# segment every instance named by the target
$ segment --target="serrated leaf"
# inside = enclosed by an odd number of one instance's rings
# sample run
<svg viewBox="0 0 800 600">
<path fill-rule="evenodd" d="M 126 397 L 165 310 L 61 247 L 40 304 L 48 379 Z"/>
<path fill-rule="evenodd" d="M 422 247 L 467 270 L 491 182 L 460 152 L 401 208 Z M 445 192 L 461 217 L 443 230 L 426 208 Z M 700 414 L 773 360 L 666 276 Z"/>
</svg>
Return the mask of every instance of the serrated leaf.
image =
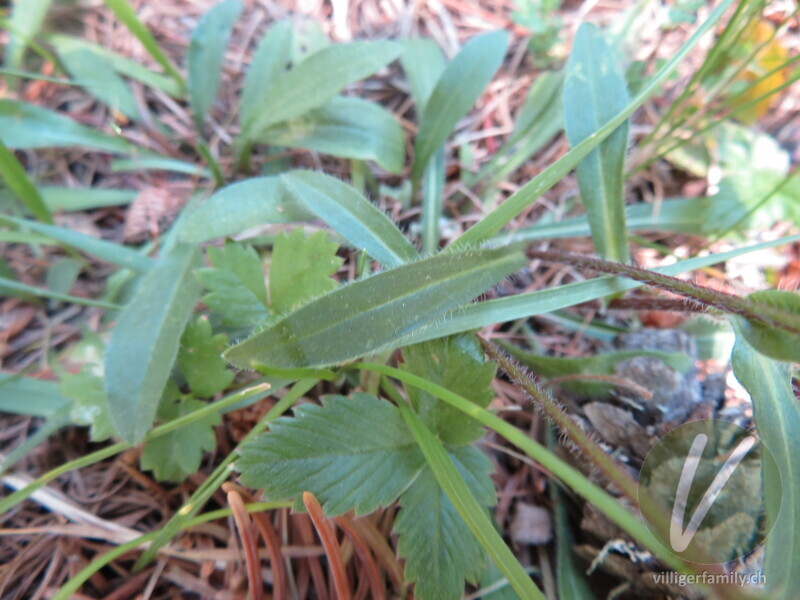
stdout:
<svg viewBox="0 0 800 600">
<path fill-rule="evenodd" d="M 737 326 L 741 334 L 754 349 L 768 357 L 781 361 L 800 362 L 800 336 L 790 332 L 745 319 L 740 317 L 736 317 Z M 800 316 L 800 297 L 799 293 L 782 290 L 765 290 L 751 293 L 747 299 Z"/>
<path fill-rule="evenodd" d="M 732 357 L 733 373 L 752 397 L 757 433 L 776 461 L 765 461 L 763 476 L 767 519 L 770 529 L 765 541 L 765 558 L 763 575 L 766 581 L 765 597 L 786 599 L 794 597 L 800 586 L 800 570 L 796 569 L 800 559 L 800 472 L 797 467 L 800 462 L 800 446 L 797 442 L 797 433 L 800 429 L 800 405 L 792 389 L 791 374 L 786 366 L 772 360 L 750 346 L 738 330 Z"/>
<path fill-rule="evenodd" d="M 181 339 L 181 344 L 177 359 L 178 366 L 186 379 L 193 394 L 198 397 L 211 397 L 228 387 L 234 378 L 234 373 L 227 368 L 227 364 L 222 357 L 222 353 L 227 346 L 228 338 L 223 334 L 213 335 L 210 323 L 207 318 L 199 317 L 186 327 Z"/>
<path fill-rule="evenodd" d="M 338 245 L 334 242 L 329 242 L 326 232 L 318 232 L 306 238 L 301 229 L 295 229 L 288 235 L 282 233 L 275 239 L 269 276 L 270 288 L 270 304 L 275 312 L 282 313 L 295 309 L 307 301 L 336 288 L 337 284 L 331 277 L 341 266 L 343 259 L 336 256 Z"/>
<path fill-rule="evenodd" d="M 194 118 L 198 130 L 202 131 L 204 118 L 217 96 L 225 53 L 234 23 L 243 9 L 241 0 L 226 0 L 215 5 L 205 13 L 192 33 L 188 51 L 188 91 Z"/>
<path fill-rule="evenodd" d="M 213 267 L 197 269 L 194 276 L 210 292 L 203 296 L 203 301 L 209 308 L 222 316 L 224 322 L 233 326 L 251 326 L 267 318 L 269 314 L 267 307 L 267 295 L 262 262 L 256 251 L 248 245 L 229 242 L 222 248 L 208 247 L 208 255 Z"/>
<path fill-rule="evenodd" d="M 238 367 L 247 368 L 259 363 L 274 368 L 322 367 L 345 362 L 390 346 L 404 336 L 438 318 L 451 309 L 464 304 L 525 264 L 526 260 L 522 252 L 506 247 L 462 252 L 448 252 L 395 268 L 338 289 L 307 304 L 226 352 L 224 357 Z"/>
<path fill-rule="evenodd" d="M 370 75 L 399 56 L 401 48 L 398 44 L 386 41 L 363 41 L 336 45 L 324 48 L 312 54 L 288 72 L 275 83 L 248 131 L 242 133 L 249 139 L 255 139 L 272 125 L 292 119 L 321 106 L 341 92 L 346 85 Z"/>
<path fill-rule="evenodd" d="M 297 406 L 294 418 L 281 418 L 275 421 L 268 433 L 262 434 L 241 449 L 241 458 L 235 463 L 245 485 L 265 489 L 265 497 L 275 501 L 295 499 L 305 491 L 313 493 L 321 503 L 327 515 L 334 516 L 354 509 L 357 514 L 367 514 L 394 501 L 419 472 L 423 465 L 423 458 L 395 406 L 368 394 L 356 393 L 350 398 L 339 396 L 323 396 L 321 406 L 308 404 Z"/>
<path fill-rule="evenodd" d="M 144 277 L 132 298 L 121 312 L 112 333 L 106 356 L 105 387 L 115 427 L 121 438 L 131 443 L 139 442 L 150 428 L 154 420 L 160 399 L 179 348 L 180 337 L 199 297 L 200 287 L 192 275 L 192 270 L 199 266 L 199 252 L 195 246 L 175 244 L 171 251 L 160 257 L 155 267 Z"/>
<path fill-rule="evenodd" d="M 567 66 L 567 72 L 563 87 L 564 123 L 569 143 L 574 147 L 597 132 L 601 127 L 624 109 L 628 103 L 628 95 L 624 75 L 618 64 L 616 56 L 599 31 L 593 24 L 585 23 L 578 30 Z M 579 163 L 576 170 L 582 200 L 588 216 L 596 249 L 604 259 L 628 263 L 629 253 L 625 220 L 623 184 L 624 161 L 628 142 L 628 121 L 626 121 Z"/>
<path fill-rule="evenodd" d="M 274 125 L 258 136 L 258 141 L 273 145 L 314 150 L 337 157 L 373 161 L 391 173 L 399 174 L 402 169 L 404 160 L 404 140 L 402 128 L 392 113 L 377 104 L 355 97 L 335 97 L 322 106 L 293 119 Z"/>
<path fill-rule="evenodd" d="M 262 106 L 268 99 L 272 89 L 276 83 L 286 72 L 292 62 L 292 50 L 293 28 L 290 20 L 281 20 L 272 25 L 259 43 L 246 73 L 240 106 L 242 132 L 250 129 Z"/>
<path fill-rule="evenodd" d="M 294 170 L 282 176 L 282 180 L 291 194 L 301 201 L 320 218 L 355 247 L 361 249 L 386 266 L 396 266 L 417 259 L 419 255 L 411 243 L 385 214 L 354 189 L 336 178 L 322 173 L 304 170 Z"/>
<path fill-rule="evenodd" d="M 74 403 L 71 412 L 71 418 L 74 423 L 82 425 L 91 426 L 90 439 L 94 442 L 104 441 L 112 437 L 116 432 L 110 416 L 108 403 L 102 378 L 87 371 L 82 371 L 76 374 L 68 374 L 62 378 L 60 386 L 61 393 L 67 398 L 72 399 Z"/>
<path fill-rule="evenodd" d="M 193 243 L 200 243 L 211 239 L 235 234 L 258 225 L 288 223 L 313 219 L 315 215 L 293 194 L 287 192 L 283 183 L 279 176 L 253 178 L 227 186 L 218 191 L 186 217 L 180 233 L 182 241 Z"/>
<path fill-rule="evenodd" d="M 464 592 L 465 581 L 476 582 L 486 562 L 486 555 L 482 547 L 440 487 L 430 468 L 426 466 L 410 487 L 400 496 L 400 511 L 395 522 L 394 531 L 399 534 L 398 554 L 405 559 L 405 581 L 415 582 L 415 597 L 425 600 L 459 600 Z M 479 450 L 470 446 L 461 446 L 448 452 L 471 491 L 483 506 L 495 505 L 496 499 L 494 487 L 489 475 L 492 470 L 491 461 Z"/>
<path fill-rule="evenodd" d="M 180 483 L 200 468 L 203 452 L 213 451 L 216 446 L 216 439 L 213 428 L 222 421 L 219 413 L 213 413 L 149 441 L 145 444 L 140 460 L 141 469 L 152 470 L 158 480 Z M 203 402 L 190 397 L 182 397 L 174 391 L 168 391 L 159 408 L 158 414 L 160 419 L 167 422 L 191 413 L 207 405 Z"/>
<path fill-rule="evenodd" d="M 121 137 L 114 137 L 82 125 L 67 117 L 30 104 L 7 99 L 0 99 L 0 138 L 9 148 L 22 149 L 77 146 L 117 153 L 128 153 L 135 148 Z"/>
<path fill-rule="evenodd" d="M 474 334 L 462 334 L 406 347 L 403 352 L 405 370 L 443 387 L 485 408 L 493 397 L 491 386 L 496 370 L 495 364 L 484 360 L 484 354 Z M 414 386 L 407 386 L 406 391 L 417 413 L 428 428 L 439 436 L 443 443 L 453 445 L 467 444 L 483 436 L 483 426 L 467 415 Z"/>
<path fill-rule="evenodd" d="M 469 110 L 483 91 L 501 64 L 508 44 L 508 34 L 503 31 L 496 31 L 477 36 L 470 40 L 444 70 L 438 80 L 426 103 L 420 119 L 419 130 L 415 144 L 415 153 L 411 176 L 414 181 L 419 180 L 427 163 L 436 151 L 443 145 L 457 123 Z"/>
<path fill-rule="evenodd" d="M 72 43 L 72 39 L 66 36 L 58 36 L 50 40 L 58 54 L 60 59 L 70 76 L 88 92 L 113 110 L 118 111 L 131 120 L 139 119 L 139 111 L 135 98 L 131 89 L 117 73 L 112 62 L 105 56 L 81 45 Z"/>
</svg>

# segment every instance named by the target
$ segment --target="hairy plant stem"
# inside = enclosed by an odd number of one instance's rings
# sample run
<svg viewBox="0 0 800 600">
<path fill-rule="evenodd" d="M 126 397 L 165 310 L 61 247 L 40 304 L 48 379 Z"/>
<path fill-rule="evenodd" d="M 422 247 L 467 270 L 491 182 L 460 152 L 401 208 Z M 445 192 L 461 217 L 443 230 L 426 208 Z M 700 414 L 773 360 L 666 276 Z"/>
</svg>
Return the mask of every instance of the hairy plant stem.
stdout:
<svg viewBox="0 0 800 600">
<path fill-rule="evenodd" d="M 713 308 L 725 313 L 734 314 L 770 327 L 781 329 L 800 336 L 800 316 L 795 315 L 762 303 L 758 303 L 735 295 L 707 288 L 670 276 L 633 266 L 580 255 L 551 251 L 527 250 L 528 258 L 541 260 L 547 262 L 564 264 L 628 278 L 650 286 L 680 295 L 706 308 Z"/>
</svg>

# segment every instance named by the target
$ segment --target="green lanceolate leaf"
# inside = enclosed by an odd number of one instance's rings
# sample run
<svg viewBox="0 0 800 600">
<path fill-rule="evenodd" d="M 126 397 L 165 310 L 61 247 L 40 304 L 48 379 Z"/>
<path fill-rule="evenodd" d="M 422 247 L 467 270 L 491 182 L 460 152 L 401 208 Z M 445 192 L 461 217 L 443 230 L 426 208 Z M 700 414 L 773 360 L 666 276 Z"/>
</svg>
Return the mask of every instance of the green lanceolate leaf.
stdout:
<svg viewBox="0 0 800 600">
<path fill-rule="evenodd" d="M 375 103 L 352 97 L 335 97 L 322 106 L 293 119 L 272 126 L 259 136 L 257 140 L 271 145 L 314 150 L 337 157 L 374 161 L 388 172 L 398 174 L 402 171 L 404 159 L 404 141 L 402 128 L 392 113 Z"/>
<path fill-rule="evenodd" d="M 227 368 L 227 364 L 221 356 L 228 342 L 227 336 L 222 334 L 213 335 L 210 322 L 204 317 L 199 317 L 187 326 L 181 338 L 181 344 L 177 358 L 177 363 L 187 382 L 193 394 L 198 397 L 210 397 L 227 388 L 234 378 L 234 373 Z"/>
<path fill-rule="evenodd" d="M 224 56 L 234 23 L 244 8 L 240 0 L 227 0 L 217 4 L 207 12 L 203 16 L 192 34 L 188 52 L 188 91 L 196 126 L 202 132 L 204 118 L 217 96 Z"/>
<path fill-rule="evenodd" d="M 760 438 L 775 459 L 775 463 L 765 462 L 763 476 L 767 519 L 770 530 L 766 538 L 764 577 L 766 581 L 765 597 L 786 600 L 793 598 L 800 587 L 800 571 L 796 568 L 800 560 L 800 472 L 797 467 L 800 462 L 800 446 L 797 442 L 797 432 L 800 428 L 800 405 L 792 390 L 791 375 L 786 366 L 765 356 L 750 346 L 745 339 L 738 337 L 732 355 L 733 370 L 736 377 L 752 397 L 756 427 Z"/>
<path fill-rule="evenodd" d="M 591 136 L 627 106 L 629 100 L 624 75 L 617 63 L 616 55 L 605 41 L 600 31 L 593 24 L 585 23 L 578 30 L 567 67 L 567 73 L 563 88 L 564 120 L 567 136 L 573 148 Z M 587 212 L 596 249 L 603 258 L 626 263 L 629 259 L 624 207 L 623 182 L 624 160 L 628 142 L 628 122 L 626 121 L 579 163 L 576 169 L 582 201 Z"/>
<path fill-rule="evenodd" d="M 282 20 L 272 25 L 260 42 L 246 73 L 240 106 L 242 131 L 248 131 L 261 110 L 261 106 L 267 101 L 273 87 L 292 65 L 292 45 L 293 33 L 291 20 Z"/>
<path fill-rule="evenodd" d="M 508 34 L 502 30 L 477 36 L 469 41 L 442 73 L 428 99 L 422 112 L 418 136 L 415 142 L 415 154 L 412 169 L 412 180 L 419 181 L 425 167 L 435 152 L 443 145 L 458 121 L 469 111 L 501 64 L 508 44 Z"/>
<path fill-rule="evenodd" d="M 403 352 L 404 360 L 404 369 L 452 391 L 485 408 L 493 397 L 491 386 L 496 370 L 495 364 L 484 360 L 484 353 L 474 334 L 462 334 L 406 347 Z M 445 444 L 455 445 L 466 444 L 476 440 L 483 434 L 483 426 L 466 415 L 416 387 L 408 386 L 406 391 L 417 413 L 429 429 L 438 435 Z"/>
<path fill-rule="evenodd" d="M 113 110 L 118 111 L 130 119 L 135 120 L 139 118 L 139 112 L 135 98 L 131 89 L 117 73 L 112 62 L 104 55 L 80 44 L 72 44 L 72 38 L 65 36 L 60 36 L 50 39 L 61 61 L 71 77 L 91 94 Z"/>
<path fill-rule="evenodd" d="M 616 363 L 642 356 L 657 358 L 676 371 L 685 372 L 692 367 L 692 359 L 684 354 L 645 350 L 634 350 L 605 353 L 587 357 L 575 358 L 546 356 L 524 351 L 513 345 L 500 342 L 501 346 L 524 365 L 531 369 L 535 374 L 546 379 L 575 375 L 614 375 Z M 579 393 L 592 396 L 605 394 L 612 385 L 604 383 L 571 381 L 561 383 L 562 387 Z"/>
<path fill-rule="evenodd" d="M 119 316 L 107 350 L 105 386 L 113 422 L 121 438 L 132 443 L 140 441 L 152 425 L 160 399 L 179 348 L 180 338 L 200 293 L 200 287 L 192 275 L 192 270 L 200 265 L 198 249 L 194 246 L 175 244 L 170 252 L 159 258 L 158 263 L 142 280 L 134 295 Z"/>
<path fill-rule="evenodd" d="M 56 382 L 30 378 L 15 374 L 0 373 L 0 411 L 9 413 L 49 418 L 70 406 L 71 402 L 59 391 L 59 387 Z"/>
<path fill-rule="evenodd" d="M 475 583 L 486 562 L 486 553 L 441 488 L 429 467 L 426 466 L 410 487 L 400 496 L 400 511 L 395 522 L 394 531 L 399 534 L 398 554 L 405 559 L 405 580 L 415 583 L 414 596 L 423 600 L 457 600 L 463 596 L 465 581 Z M 448 452 L 470 490 L 483 507 L 496 504 L 495 490 L 489 475 L 492 470 L 491 461 L 479 450 L 470 446 L 461 446 Z"/>
<path fill-rule="evenodd" d="M 127 153 L 134 149 L 127 141 L 120 137 L 111 136 L 91 128 L 81 125 L 69 118 L 33 105 L 8 99 L 0 99 L 0 138 L 7 147 L 18 149 L 77 146 L 117 153 Z"/>
<path fill-rule="evenodd" d="M 395 268 L 338 289 L 307 304 L 225 352 L 225 358 L 238 367 L 249 368 L 260 364 L 274 368 L 322 367 L 342 363 L 390 346 L 402 337 L 423 326 L 455 307 L 464 304 L 525 264 L 526 260 L 521 252 L 508 248 L 499 248 L 441 254 Z"/>
<path fill-rule="evenodd" d="M 245 137 L 252 140 L 257 138 L 272 125 L 295 118 L 313 109 L 320 107 L 342 91 L 346 85 L 368 76 L 398 57 L 402 48 L 393 42 L 383 41 L 365 41 L 331 46 L 315 52 L 289 71 L 272 86 L 267 98 L 259 108 L 258 114 L 248 131 L 243 132 Z"/>
<path fill-rule="evenodd" d="M 301 229 L 296 229 L 288 235 L 282 234 L 275 239 L 269 277 L 271 306 L 276 313 L 283 313 L 298 308 L 301 304 L 336 288 L 337 284 L 331 277 L 342 264 L 343 260 L 335 255 L 339 245 L 329 241 L 326 232 L 318 232 L 306 238 Z"/>
<path fill-rule="evenodd" d="M 222 417 L 217 413 L 213 413 L 149 441 L 145 445 L 140 459 L 141 469 L 152 470 L 158 480 L 179 483 L 199 469 L 204 451 L 211 451 L 217 446 L 213 427 L 220 423 Z M 167 422 L 189 414 L 206 406 L 205 403 L 190 397 L 181 397 L 176 390 L 169 390 L 165 396 L 158 410 L 158 415 L 161 420 Z"/>
<path fill-rule="evenodd" d="M 404 49 L 400 60 L 407 77 L 419 119 L 423 113 L 425 106 L 439 79 L 446 65 L 444 56 L 440 48 L 433 40 L 426 38 L 403 40 Z"/>
<path fill-rule="evenodd" d="M 751 346 L 759 352 L 774 359 L 793 362 L 800 362 L 800 337 L 792 333 L 737 317 L 737 326 L 740 332 Z M 757 302 L 800 316 L 800 295 L 796 292 L 780 290 L 765 290 L 749 294 L 748 299 Z"/>
<path fill-rule="evenodd" d="M 258 225 L 288 223 L 313 219 L 315 215 L 295 195 L 287 192 L 280 177 L 255 177 L 220 189 L 190 214 L 186 218 L 181 229 L 181 239 L 186 242 L 199 243 L 215 238 L 236 234 Z"/>
<path fill-rule="evenodd" d="M 234 326 L 252 326 L 268 317 L 267 295 L 262 262 L 256 251 L 251 246 L 228 242 L 223 248 L 208 247 L 208 255 L 213 267 L 196 269 L 195 276 L 209 292 L 203 297 L 203 301 L 209 308 L 222 316 L 225 323 Z"/>
<path fill-rule="evenodd" d="M 320 218 L 355 247 L 362 250 L 386 266 L 393 267 L 417 259 L 419 255 L 411 243 L 386 215 L 355 190 L 334 177 L 318 172 L 297 170 L 283 175 L 282 179 L 290 193 L 297 199 L 301 201 Z"/>
<path fill-rule="evenodd" d="M 115 429 L 111 417 L 102 378 L 85 370 L 76 374 L 67 374 L 62 378 L 60 387 L 62 395 L 74 401 L 71 411 L 71 418 L 74 423 L 82 425 L 91 426 L 90 439 L 94 442 L 104 441 L 115 435 Z"/>
<path fill-rule="evenodd" d="M 39 220 L 48 223 L 53 223 L 52 216 L 36 186 L 29 178 L 23 167 L 12 152 L 8 148 L 0 139 L 0 175 L 6 185 L 21 202 L 30 213 Z"/>
<path fill-rule="evenodd" d="M 52 0 L 15 0 L 8 25 L 8 43 L 6 47 L 4 59 L 4 66 L 14 69 L 18 69 L 22 63 L 25 50 L 32 40 L 40 31 L 46 15 L 50 7 Z"/>
<path fill-rule="evenodd" d="M 306 404 L 296 407 L 294 418 L 280 418 L 273 423 L 268 433 L 260 435 L 241 449 L 241 458 L 235 463 L 245 485 L 266 490 L 264 495 L 272 501 L 296 499 L 306 490 L 316 495 L 328 516 L 338 515 L 353 509 L 358 514 L 367 514 L 394 501 L 422 469 L 423 459 L 395 406 L 368 394 L 356 393 L 350 398 L 339 396 L 323 396 L 321 406 Z"/>
</svg>

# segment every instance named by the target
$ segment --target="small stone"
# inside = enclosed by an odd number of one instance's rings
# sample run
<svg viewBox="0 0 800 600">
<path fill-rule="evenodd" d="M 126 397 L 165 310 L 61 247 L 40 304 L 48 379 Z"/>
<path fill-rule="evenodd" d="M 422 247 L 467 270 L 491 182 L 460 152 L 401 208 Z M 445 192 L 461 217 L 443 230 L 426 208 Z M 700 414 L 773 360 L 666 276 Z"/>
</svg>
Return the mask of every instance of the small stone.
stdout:
<svg viewBox="0 0 800 600">
<path fill-rule="evenodd" d="M 550 514 L 547 510 L 535 505 L 519 502 L 516 507 L 516 511 L 510 527 L 512 540 L 516 543 L 521 544 L 540 545 L 548 543 L 552 538 L 552 524 Z"/>
</svg>

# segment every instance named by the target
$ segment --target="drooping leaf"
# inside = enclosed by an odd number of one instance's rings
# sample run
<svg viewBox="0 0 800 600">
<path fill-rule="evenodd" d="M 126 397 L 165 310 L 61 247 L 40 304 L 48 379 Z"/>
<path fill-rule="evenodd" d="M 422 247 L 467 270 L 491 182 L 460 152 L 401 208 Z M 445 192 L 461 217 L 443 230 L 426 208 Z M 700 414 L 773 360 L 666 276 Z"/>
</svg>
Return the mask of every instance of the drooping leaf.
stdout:
<svg viewBox="0 0 800 600">
<path fill-rule="evenodd" d="M 144 25 L 138 18 L 133 8 L 127 0 L 104 0 L 105 3 L 115 15 L 141 43 L 150 54 L 176 82 L 181 92 L 185 85 L 183 78 L 160 47 L 153 37 Z"/>
<path fill-rule="evenodd" d="M 508 44 L 508 34 L 503 31 L 495 31 L 477 36 L 469 41 L 460 52 L 447 66 L 439 78 L 425 105 L 420 121 L 419 130 L 415 144 L 415 154 L 411 175 L 414 182 L 419 180 L 427 163 L 436 151 L 443 145 L 458 121 L 468 112 L 485 88 L 501 64 Z"/>
<path fill-rule="evenodd" d="M 440 47 L 432 39 L 422 38 L 403 40 L 403 51 L 400 60 L 407 77 L 419 119 L 423 112 L 428 100 L 445 68 L 446 62 Z"/>
<path fill-rule="evenodd" d="M 180 337 L 200 294 L 200 287 L 192 275 L 192 270 L 200 265 L 198 249 L 194 246 L 175 243 L 170 252 L 160 257 L 156 265 L 142 280 L 134 295 L 121 313 L 113 330 L 106 357 L 105 387 L 114 424 L 121 438 L 132 443 L 140 441 L 152 425 L 160 399 L 179 348 Z"/>
<path fill-rule="evenodd" d="M 791 376 L 786 366 L 765 356 L 751 347 L 738 330 L 732 358 L 733 373 L 751 396 L 758 435 L 775 460 L 765 461 L 763 475 L 767 522 L 770 529 L 765 544 L 764 578 L 766 582 L 765 597 L 790 599 L 800 587 L 800 571 L 796 567 L 800 558 L 800 471 L 796 468 L 800 461 L 800 446 L 797 442 L 797 432 L 800 428 L 800 405 L 792 389 Z"/>
<path fill-rule="evenodd" d="M 423 459 L 396 408 L 391 404 L 368 394 L 356 393 L 350 398 L 339 396 L 323 396 L 321 406 L 306 404 L 296 407 L 294 418 L 280 418 L 273 423 L 268 433 L 262 434 L 241 449 L 241 458 L 235 463 L 245 485 L 264 489 L 266 497 L 274 501 L 295 499 L 305 491 L 313 493 L 321 503 L 327 515 L 332 516 L 354 509 L 357 514 L 367 514 L 394 501 L 411 482 L 423 466 Z"/>
<path fill-rule="evenodd" d="M 293 119 L 272 126 L 259 136 L 258 140 L 271 145 L 314 150 L 334 156 L 345 158 L 374 161 L 390 173 L 400 173 L 404 160 L 404 141 L 402 128 L 392 113 L 375 103 L 352 97 L 335 97 L 322 106 Z"/>
<path fill-rule="evenodd" d="M 250 129 L 262 106 L 267 101 L 277 81 L 286 73 L 292 62 L 292 50 L 293 28 L 290 20 L 281 20 L 271 26 L 260 42 L 249 66 L 246 75 L 241 99 L 240 108 L 242 131 L 246 131 Z"/>
<path fill-rule="evenodd" d="M 68 374 L 62 378 L 60 388 L 62 395 L 74 401 L 71 413 L 71 418 L 74 423 L 82 425 L 91 426 L 90 439 L 95 442 L 107 440 L 115 434 L 115 429 L 109 413 L 109 405 L 107 400 L 102 378 L 85 370 L 75 374 Z"/>
<path fill-rule="evenodd" d="M 37 232 L 108 262 L 139 272 L 148 272 L 154 263 L 152 259 L 136 251 L 114 243 L 108 242 L 80 232 L 61 227 L 0 215 L 0 220 Z"/>
<path fill-rule="evenodd" d="M 406 347 L 403 352 L 404 360 L 404 369 L 456 393 L 482 407 L 487 407 L 493 396 L 491 386 L 496 370 L 494 363 L 485 361 L 482 349 L 473 334 L 462 334 Z M 483 426 L 459 411 L 416 387 L 410 386 L 405 389 L 417 413 L 429 429 L 438 435 L 445 444 L 454 445 L 468 444 L 483 435 Z"/>
<path fill-rule="evenodd" d="M 288 223 L 313 219 L 315 215 L 295 195 L 287 192 L 280 176 L 253 178 L 227 186 L 218 191 L 185 218 L 181 231 L 181 239 L 186 242 L 199 243 L 215 238 L 236 234 L 258 225 Z"/>
<path fill-rule="evenodd" d="M 83 263 L 72 258 L 66 257 L 60 257 L 53 260 L 47 269 L 45 282 L 48 289 L 54 292 L 64 294 L 68 293 L 74 284 L 83 267 Z"/>
<path fill-rule="evenodd" d="M 800 362 L 800 336 L 789 332 L 738 317 L 736 319 L 738 329 L 753 349 L 769 357 L 780 361 Z M 800 316 L 800 295 L 796 292 L 781 290 L 766 290 L 751 293 L 747 299 Z"/>
<path fill-rule="evenodd" d="M 74 212 L 104 207 L 125 205 L 133 201 L 138 194 L 137 190 L 129 189 L 99 188 L 74 188 L 39 185 L 38 190 L 47 208 L 51 211 Z M 0 205 L 6 202 L 7 195 L 0 189 Z"/>
<path fill-rule="evenodd" d="M 222 248 L 208 247 L 208 255 L 213 267 L 196 269 L 195 276 L 209 292 L 203 298 L 203 302 L 211 309 L 221 314 L 225 323 L 235 326 L 252 326 L 268 317 L 267 295 L 263 269 L 260 257 L 252 247 L 244 244 L 228 243 Z"/>
<path fill-rule="evenodd" d="M 501 346 L 524 365 L 531 369 L 535 374 L 546 379 L 576 375 L 614 375 L 616 365 L 620 362 L 638 357 L 651 357 L 658 358 L 671 368 L 680 372 L 687 372 L 692 366 L 692 358 L 684 354 L 640 349 L 603 353 L 592 356 L 576 358 L 546 356 L 524 351 L 514 345 L 500 342 Z M 574 381 L 560 383 L 562 387 L 583 394 L 594 396 L 607 393 L 611 385 L 606 383 Z"/>
<path fill-rule="evenodd" d="M 234 378 L 234 373 L 227 368 L 227 364 L 222 358 L 222 354 L 228 342 L 227 336 L 223 334 L 213 335 L 210 323 L 207 318 L 199 317 L 187 326 L 181 338 L 181 343 L 177 358 L 177 363 L 187 382 L 193 394 L 198 397 L 211 397 L 227 388 Z"/>
<path fill-rule="evenodd" d="M 259 364 L 275 368 L 321 367 L 341 363 L 387 347 L 412 331 L 429 323 L 451 309 L 467 302 L 525 264 L 525 259 L 521 252 L 508 248 L 500 248 L 440 254 L 395 268 L 338 289 L 309 303 L 227 351 L 224 357 L 235 365 L 246 369 Z"/>
<path fill-rule="evenodd" d="M 5 50 L 4 65 L 12 69 L 18 69 L 22 63 L 25 50 L 34 37 L 40 32 L 46 15 L 50 7 L 52 0 L 15 0 L 8 24 L 8 43 Z"/>
<path fill-rule="evenodd" d="M 398 57 L 402 48 L 396 43 L 385 41 L 364 41 L 334 45 L 317 51 L 289 71 L 274 84 L 264 103 L 259 108 L 259 112 L 250 129 L 242 134 L 249 139 L 255 139 L 272 125 L 298 117 L 310 110 L 320 107 L 342 91 L 346 85 L 368 76 Z"/>
<path fill-rule="evenodd" d="M 158 480 L 179 483 L 199 469 L 202 459 L 203 452 L 211 451 L 217 446 L 213 427 L 220 423 L 222 417 L 217 413 L 213 413 L 149 441 L 145 445 L 140 459 L 141 469 L 152 470 Z M 174 392 L 166 394 L 159 408 L 158 415 L 161 420 L 167 422 L 191 413 L 205 406 L 205 403 L 190 397 L 182 397 Z"/>
<path fill-rule="evenodd" d="M 51 40 L 61 61 L 69 74 L 75 80 L 91 94 L 105 104 L 114 111 L 118 111 L 130 120 L 137 120 L 139 116 L 139 110 L 132 90 L 117 73 L 112 62 L 105 56 L 81 45 L 71 43 L 72 39 L 66 36 L 60 36 Z"/>
<path fill-rule="evenodd" d="M 629 100 L 624 75 L 618 64 L 616 56 L 599 31 L 593 24 L 585 23 L 578 30 L 567 66 L 567 73 L 563 88 L 564 122 L 568 139 L 573 147 L 591 136 L 627 106 Z M 582 200 L 588 216 L 596 249 L 603 258 L 620 262 L 628 262 L 629 254 L 625 222 L 623 184 L 624 160 L 628 142 L 628 122 L 626 121 L 578 164 L 576 171 Z"/>
<path fill-rule="evenodd" d="M 334 177 L 313 171 L 296 170 L 283 175 L 282 179 L 288 191 L 305 204 L 309 210 L 313 211 L 333 229 L 357 248 L 361 249 L 386 266 L 397 266 L 417 259 L 419 255 L 411 243 L 387 216 L 354 189 Z"/>
<path fill-rule="evenodd" d="M 105 134 L 95 129 L 81 125 L 67 117 L 30 104 L 8 99 L 0 99 L 0 138 L 8 148 L 23 149 L 77 146 L 117 153 L 127 153 L 135 149 L 125 139 Z"/>
<path fill-rule="evenodd" d="M 29 178 L 23 167 L 12 152 L 8 148 L 0 139 L 0 175 L 8 187 L 34 217 L 46 223 L 53 223 L 52 216 L 36 186 Z"/>
<path fill-rule="evenodd" d="M 234 23 L 243 9 L 242 0 L 226 0 L 215 5 L 203 15 L 192 34 L 188 51 L 188 88 L 190 101 L 196 126 L 199 131 L 203 131 L 203 121 L 217 95 L 225 53 Z"/>
<path fill-rule="evenodd" d="M 486 562 L 486 555 L 478 541 L 453 506 L 439 485 L 430 468 L 426 466 L 410 487 L 400 497 L 400 511 L 395 521 L 394 532 L 399 533 L 398 554 L 406 559 L 405 570 L 405 581 L 415 582 L 415 597 L 425 600 L 457 600 L 463 596 L 465 581 L 475 583 Z M 479 450 L 468 445 L 448 450 L 458 471 L 483 507 L 494 505 L 497 497 L 489 475 L 492 470 L 491 461 Z"/>
<path fill-rule="evenodd" d="M 287 236 L 285 233 L 278 236 L 275 241 L 269 275 L 270 291 L 270 305 L 276 313 L 283 313 L 298 308 L 301 304 L 336 288 L 337 284 L 331 277 L 341 265 L 344 260 L 336 256 L 338 245 L 329 241 L 326 232 L 318 232 L 306 238 L 301 229 L 296 229 Z"/>
</svg>

